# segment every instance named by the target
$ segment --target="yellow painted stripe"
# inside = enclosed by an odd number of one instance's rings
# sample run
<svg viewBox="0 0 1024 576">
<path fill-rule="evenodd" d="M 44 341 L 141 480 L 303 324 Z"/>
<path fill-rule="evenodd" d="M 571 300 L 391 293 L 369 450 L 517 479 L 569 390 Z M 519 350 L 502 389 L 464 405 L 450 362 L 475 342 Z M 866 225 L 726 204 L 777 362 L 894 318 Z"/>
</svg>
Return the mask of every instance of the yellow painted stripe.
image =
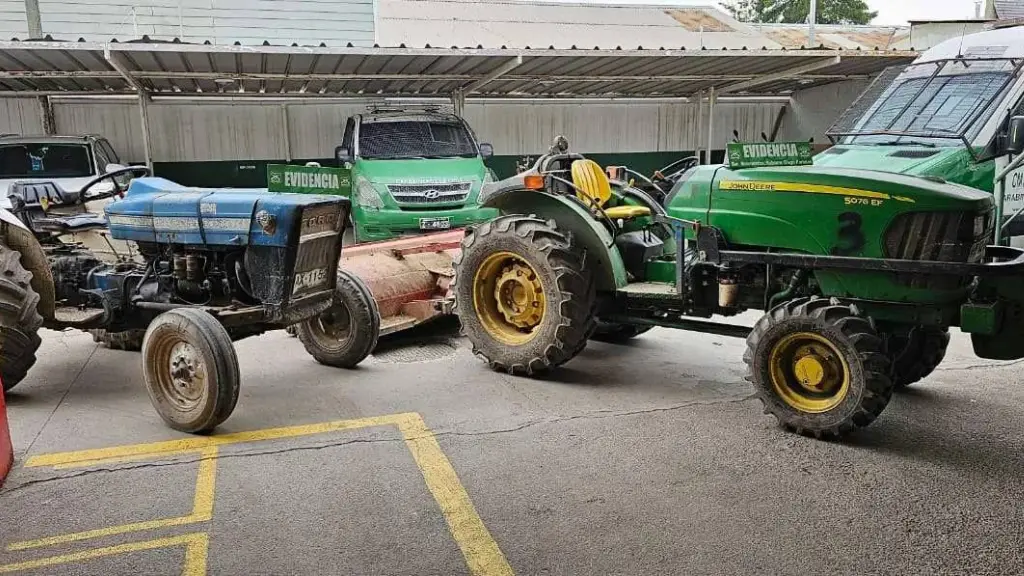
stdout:
<svg viewBox="0 0 1024 576">
<path fill-rule="evenodd" d="M 212 447 L 243 443 L 273 440 L 378 426 L 396 425 L 406 414 L 396 414 L 377 417 L 337 421 L 308 425 L 274 428 L 206 437 L 193 437 L 176 440 L 69 452 L 46 454 L 30 457 L 25 464 L 26 467 L 84 465 L 99 462 L 112 462 L 122 460 L 138 459 L 143 456 L 157 456 L 167 454 L 179 454 L 201 450 Z"/>
<path fill-rule="evenodd" d="M 212 520 L 215 490 L 217 448 L 213 447 L 202 450 L 197 477 L 193 509 L 190 515 L 178 517 L 132 523 L 108 527 L 13 543 L 7 546 L 7 550 L 16 551 L 49 546 L 140 531 L 179 526 Z"/>
<path fill-rule="evenodd" d="M 418 414 L 408 414 L 398 425 L 428 488 L 437 502 L 448 525 L 451 534 L 458 545 L 472 574 L 476 576 L 510 576 L 514 574 L 504 555 L 482 521 L 450 462 L 441 449 L 436 439 Z"/>
<path fill-rule="evenodd" d="M 79 552 L 4 565 L 0 565 L 0 574 L 49 568 L 56 566 L 123 554 L 180 546 L 186 546 L 185 561 L 181 574 L 185 576 L 200 576 L 206 574 L 209 537 L 206 533 L 193 533 L 184 535 L 87 550 Z"/>
<path fill-rule="evenodd" d="M 915 202 L 910 197 L 894 196 L 884 193 L 860 189 L 822 185 L 787 182 L 757 181 L 721 181 L 719 185 L 721 190 L 767 192 L 788 192 L 835 195 L 888 200 L 892 199 L 905 202 Z"/>
</svg>

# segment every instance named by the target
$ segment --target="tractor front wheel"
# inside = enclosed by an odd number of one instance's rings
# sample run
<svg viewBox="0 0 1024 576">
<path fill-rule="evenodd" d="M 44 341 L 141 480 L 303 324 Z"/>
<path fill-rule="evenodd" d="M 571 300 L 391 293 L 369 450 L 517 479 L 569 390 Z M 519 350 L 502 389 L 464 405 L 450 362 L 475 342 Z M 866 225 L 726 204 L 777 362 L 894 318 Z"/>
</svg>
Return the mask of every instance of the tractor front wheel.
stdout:
<svg viewBox="0 0 1024 576">
<path fill-rule="evenodd" d="M 161 417 L 170 427 L 183 432 L 200 434 L 210 432 L 229 417 L 235 408 L 239 394 L 240 378 L 238 359 L 229 333 L 214 317 L 203 311 L 190 308 L 180 308 L 163 313 L 152 322 L 146 332 L 142 347 L 145 383 L 153 405 Z"/>
<path fill-rule="evenodd" d="M 838 300 L 813 297 L 793 300 L 774 308 L 757 323 L 748 337 L 744 361 L 748 367 L 747 380 L 751 382 L 767 413 L 773 414 L 782 426 L 797 433 L 818 438 L 837 438 L 858 428 L 867 426 L 880 414 L 891 399 L 894 385 L 889 377 L 890 361 L 873 323 L 854 306 L 842 305 Z"/>
<path fill-rule="evenodd" d="M 297 325 L 297 335 L 307 352 L 322 364 L 343 368 L 353 368 L 369 355 L 376 346 L 380 330 L 380 317 L 377 305 L 370 290 L 361 279 L 345 270 L 339 270 L 333 306 L 318 316 Z"/>
<path fill-rule="evenodd" d="M 944 359 L 950 339 L 948 329 L 921 326 L 912 328 L 905 334 L 890 334 L 887 343 L 888 349 L 893 365 L 892 371 L 894 383 L 897 389 L 904 388 L 921 380 L 931 374 Z"/>
<path fill-rule="evenodd" d="M 460 255 L 457 260 L 454 285 L 455 310 L 475 353 L 483 358 L 492 369 L 516 374 L 533 375 L 561 365 L 582 351 L 595 328 L 595 288 L 590 269 L 584 268 L 581 251 L 552 223 L 533 216 L 505 215 L 481 225 L 464 238 Z"/>
<path fill-rule="evenodd" d="M 42 342 L 38 332 L 43 320 L 37 309 L 41 296 L 31 287 L 32 274 L 21 264 L 20 253 L 0 244 L 0 375 L 3 391 L 6 392 L 21 382 L 36 361 L 36 352 Z"/>
</svg>

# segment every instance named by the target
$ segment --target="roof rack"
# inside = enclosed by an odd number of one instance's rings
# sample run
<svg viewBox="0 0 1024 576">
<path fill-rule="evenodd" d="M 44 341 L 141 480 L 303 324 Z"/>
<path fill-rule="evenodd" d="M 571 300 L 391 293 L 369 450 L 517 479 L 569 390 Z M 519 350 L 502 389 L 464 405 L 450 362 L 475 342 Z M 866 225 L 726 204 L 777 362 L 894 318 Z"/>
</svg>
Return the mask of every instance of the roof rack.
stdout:
<svg viewBox="0 0 1024 576">
<path fill-rule="evenodd" d="M 410 112 L 433 113 L 454 114 L 454 107 L 450 104 L 436 103 L 438 104 L 408 104 L 386 103 L 377 103 L 366 106 L 369 113 L 386 113 L 391 112 L 395 113 Z"/>
</svg>

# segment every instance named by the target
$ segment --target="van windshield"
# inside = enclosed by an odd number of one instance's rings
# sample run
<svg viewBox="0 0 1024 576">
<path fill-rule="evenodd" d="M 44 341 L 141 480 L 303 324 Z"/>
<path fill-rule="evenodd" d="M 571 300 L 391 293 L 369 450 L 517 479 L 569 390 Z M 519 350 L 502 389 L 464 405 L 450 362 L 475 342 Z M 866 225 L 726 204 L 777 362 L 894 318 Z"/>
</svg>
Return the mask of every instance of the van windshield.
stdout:
<svg viewBox="0 0 1024 576">
<path fill-rule="evenodd" d="M 478 153 L 475 142 L 464 125 L 457 122 L 431 121 L 387 121 L 383 122 L 366 122 L 359 126 L 359 157 L 366 159 L 393 159 L 475 157 Z"/>
<path fill-rule="evenodd" d="M 0 146 L 0 178 L 62 178 L 85 177 L 94 175 L 88 147 L 84 145 L 74 144 L 32 143 L 20 143 Z"/>
<path fill-rule="evenodd" d="M 1018 62 L 1011 60 L 998 59 L 994 60 L 952 60 L 908 66 L 860 117 L 853 129 L 844 135 L 843 143 L 888 145 L 915 144 L 930 146 L 960 146 L 974 138 L 995 110 L 1018 68 Z"/>
</svg>

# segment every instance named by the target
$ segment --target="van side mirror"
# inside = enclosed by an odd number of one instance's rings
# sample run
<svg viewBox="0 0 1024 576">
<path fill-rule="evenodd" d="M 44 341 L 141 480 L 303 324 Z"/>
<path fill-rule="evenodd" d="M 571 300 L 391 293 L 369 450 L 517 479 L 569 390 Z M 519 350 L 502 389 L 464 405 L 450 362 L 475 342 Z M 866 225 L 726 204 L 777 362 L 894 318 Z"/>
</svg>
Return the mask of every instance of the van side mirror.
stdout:
<svg viewBox="0 0 1024 576">
<path fill-rule="evenodd" d="M 1024 150 L 1024 116 L 1015 116 L 1010 118 L 1006 139 L 1005 152 L 1011 154 L 1021 154 Z"/>
<path fill-rule="evenodd" d="M 104 168 L 104 172 L 107 173 L 116 172 L 114 171 L 122 170 L 126 168 L 126 166 L 121 164 L 115 163 L 108 163 Z"/>
<path fill-rule="evenodd" d="M 480 143 L 479 146 L 480 153 L 482 158 L 489 158 L 493 156 L 494 152 L 493 146 L 488 143 Z"/>
<path fill-rule="evenodd" d="M 339 164 L 350 163 L 353 161 L 351 149 L 350 151 L 347 147 L 339 146 L 335 148 L 335 157 L 339 163 Z"/>
</svg>

